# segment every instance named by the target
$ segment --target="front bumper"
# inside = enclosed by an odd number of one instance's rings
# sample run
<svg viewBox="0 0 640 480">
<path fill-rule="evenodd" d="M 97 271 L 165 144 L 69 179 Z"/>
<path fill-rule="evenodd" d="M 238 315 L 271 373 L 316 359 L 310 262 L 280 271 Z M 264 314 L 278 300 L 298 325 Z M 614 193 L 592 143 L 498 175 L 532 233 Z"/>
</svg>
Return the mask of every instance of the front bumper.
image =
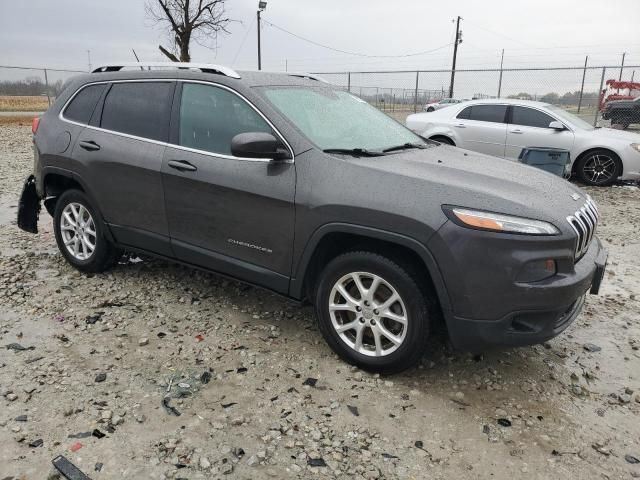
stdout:
<svg viewBox="0 0 640 480">
<path fill-rule="evenodd" d="M 455 278 L 454 269 L 463 276 L 457 286 L 447 284 L 453 310 L 444 313 L 451 342 L 459 350 L 479 352 L 496 347 L 511 347 L 542 343 L 558 335 L 570 325 L 581 312 L 587 293 L 597 294 L 604 275 L 607 259 L 607 253 L 596 236 L 583 257 L 574 265 L 572 260 L 558 261 L 558 273 L 549 279 L 533 283 L 520 283 L 513 281 L 513 274 L 523 257 L 561 258 L 566 252 L 552 237 L 546 239 L 549 245 L 531 245 L 529 239 L 524 238 L 513 240 L 510 245 L 494 245 L 498 239 L 494 237 L 480 246 L 482 252 L 452 251 L 458 265 L 443 267 L 445 279 Z M 488 235 L 473 232 L 477 242 L 482 244 Z M 451 247 L 445 232 L 444 241 Z M 456 292 L 451 293 L 452 286 Z"/>
</svg>

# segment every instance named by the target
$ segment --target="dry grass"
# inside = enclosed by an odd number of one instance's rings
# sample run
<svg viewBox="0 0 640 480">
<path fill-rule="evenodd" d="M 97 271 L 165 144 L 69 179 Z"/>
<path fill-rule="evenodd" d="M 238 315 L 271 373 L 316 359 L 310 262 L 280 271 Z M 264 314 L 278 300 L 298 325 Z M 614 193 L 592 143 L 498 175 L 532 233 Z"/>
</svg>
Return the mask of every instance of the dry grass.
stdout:
<svg viewBox="0 0 640 480">
<path fill-rule="evenodd" d="M 46 96 L 0 96 L 0 112 L 35 111 L 45 111 L 49 106 Z"/>
<path fill-rule="evenodd" d="M 33 116 L 13 115 L 0 115 L 0 126 L 9 125 L 30 126 L 32 122 Z"/>
</svg>

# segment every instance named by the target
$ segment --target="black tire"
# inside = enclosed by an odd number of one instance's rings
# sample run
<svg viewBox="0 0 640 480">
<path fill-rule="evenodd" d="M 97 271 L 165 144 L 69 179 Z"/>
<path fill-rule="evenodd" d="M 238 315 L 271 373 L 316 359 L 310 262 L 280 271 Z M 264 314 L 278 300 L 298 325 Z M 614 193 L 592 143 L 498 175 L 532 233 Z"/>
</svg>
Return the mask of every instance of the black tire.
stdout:
<svg viewBox="0 0 640 480">
<path fill-rule="evenodd" d="M 64 192 L 57 200 L 55 205 L 54 222 L 54 229 L 56 242 L 60 251 L 64 257 L 72 266 L 81 271 L 87 273 L 94 273 L 103 271 L 114 265 L 123 252 L 115 247 L 108 241 L 105 235 L 105 227 L 97 210 L 91 203 L 86 195 L 81 191 L 72 189 Z M 61 222 L 61 218 L 66 207 L 72 203 L 80 205 L 86 209 L 90 215 L 95 227 L 95 236 L 90 237 L 95 239 L 94 243 L 95 247 L 89 255 L 87 252 L 87 258 L 83 259 L 76 258 L 67 248 L 64 243 Z"/>
<path fill-rule="evenodd" d="M 608 186 L 614 183 L 622 172 L 622 163 L 619 157 L 612 151 L 605 149 L 595 149 L 584 154 L 578 159 L 575 170 L 579 180 L 588 185 L 593 186 Z M 600 168 L 594 164 L 599 162 L 602 165 L 611 165 L 600 177 L 594 172 L 594 168 Z"/>
<path fill-rule="evenodd" d="M 450 145 L 451 146 L 455 146 L 455 143 L 450 138 L 443 136 L 436 136 L 429 138 L 442 144 Z"/>
<path fill-rule="evenodd" d="M 426 296 L 427 292 L 418 274 L 412 272 L 410 268 L 378 254 L 364 251 L 357 251 L 343 254 L 331 260 L 320 275 L 315 294 L 315 308 L 320 330 L 330 347 L 345 361 L 366 370 L 389 374 L 401 371 L 415 365 L 424 353 L 430 330 L 429 300 Z M 357 272 L 379 276 L 398 293 L 402 301 L 390 305 L 406 317 L 403 340 L 396 346 L 385 336 L 382 342 L 386 342 L 389 352 L 383 355 L 373 356 L 375 352 L 371 350 L 369 355 L 361 353 L 346 343 L 333 325 L 329 302 L 336 303 L 336 298 L 331 298 L 332 291 L 337 282 L 347 275 Z M 378 344 L 372 337 L 376 319 L 388 331 L 392 331 L 398 338 L 403 335 L 396 330 L 401 325 L 383 316 L 365 319 L 365 315 L 380 311 L 373 309 L 378 303 L 368 304 L 373 306 L 366 307 L 362 295 L 359 299 L 363 309 L 359 315 L 355 311 L 342 314 L 352 316 L 337 324 L 355 323 L 362 322 L 364 331 L 363 343 L 366 335 L 368 341 Z M 352 335 L 355 346 L 356 328 L 348 331 L 344 335 Z M 391 292 L 384 283 L 376 291 Z M 384 295 L 380 301 L 384 302 Z"/>
<path fill-rule="evenodd" d="M 435 111 L 435 108 L 432 107 L 428 107 L 426 111 L 428 112 L 432 112 Z"/>
</svg>

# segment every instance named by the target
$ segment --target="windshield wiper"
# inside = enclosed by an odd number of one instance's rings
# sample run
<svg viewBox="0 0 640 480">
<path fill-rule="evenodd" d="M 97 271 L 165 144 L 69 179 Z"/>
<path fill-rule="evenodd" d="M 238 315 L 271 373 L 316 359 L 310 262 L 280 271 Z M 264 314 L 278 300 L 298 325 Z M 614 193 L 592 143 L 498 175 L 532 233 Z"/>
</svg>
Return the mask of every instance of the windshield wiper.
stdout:
<svg viewBox="0 0 640 480">
<path fill-rule="evenodd" d="M 426 145 L 421 144 L 417 143 L 406 143 L 404 144 L 390 147 L 383 150 L 382 151 L 386 153 L 389 152 L 408 149 L 422 149 L 427 148 Z"/>
<path fill-rule="evenodd" d="M 328 153 L 335 153 L 349 155 L 357 157 L 369 157 L 382 156 L 386 154 L 382 151 L 374 150 L 369 150 L 361 148 L 355 148 L 351 149 L 343 148 L 331 148 L 327 149 L 324 149 L 323 152 Z"/>
</svg>

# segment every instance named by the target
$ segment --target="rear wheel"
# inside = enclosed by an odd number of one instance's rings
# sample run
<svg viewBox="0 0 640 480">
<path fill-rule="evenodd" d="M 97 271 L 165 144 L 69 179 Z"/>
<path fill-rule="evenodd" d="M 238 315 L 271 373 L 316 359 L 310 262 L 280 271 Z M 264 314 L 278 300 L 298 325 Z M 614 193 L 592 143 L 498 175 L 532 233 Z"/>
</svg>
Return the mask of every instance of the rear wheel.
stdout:
<svg viewBox="0 0 640 480">
<path fill-rule="evenodd" d="M 579 160 L 576 167 L 576 172 L 580 180 L 589 185 L 596 186 L 607 186 L 612 184 L 617 178 L 621 174 L 622 166 L 620 158 L 614 153 L 605 149 L 597 149 L 584 154 Z"/>
<path fill-rule="evenodd" d="M 366 370 L 391 373 L 403 370 L 418 362 L 424 351 L 429 332 L 429 317 L 426 298 L 419 277 L 390 259 L 371 252 L 349 252 L 332 259 L 321 275 L 315 301 L 316 311 L 321 332 L 329 345 L 341 358 Z"/>
<path fill-rule="evenodd" d="M 84 193 L 78 190 L 67 190 L 56 200 L 54 219 L 54 228 L 57 245 L 61 253 L 70 264 L 79 270 L 85 272 L 100 272 L 112 266 L 117 260 L 121 253 L 107 239 L 105 235 L 105 228 L 96 211 Z"/>
<path fill-rule="evenodd" d="M 428 107 L 426 111 L 428 112 L 432 112 L 436 110 L 435 109 L 434 107 Z"/>
</svg>

